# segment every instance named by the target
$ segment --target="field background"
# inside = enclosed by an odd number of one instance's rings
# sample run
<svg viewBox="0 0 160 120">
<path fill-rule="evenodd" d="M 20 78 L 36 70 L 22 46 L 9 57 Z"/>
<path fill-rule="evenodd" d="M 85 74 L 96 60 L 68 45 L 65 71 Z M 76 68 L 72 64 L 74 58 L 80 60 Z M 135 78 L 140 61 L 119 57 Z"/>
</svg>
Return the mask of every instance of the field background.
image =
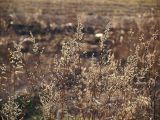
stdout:
<svg viewBox="0 0 160 120">
<path fill-rule="evenodd" d="M 125 0 L 98 0 L 100 1 L 94 0 L 75 0 L 77 1 L 71 0 L 64 0 L 66 1 L 60 0 L 34 0 L 36 1 L 28 0 L 0 0 L 0 16 L 6 16 L 11 14 L 15 14 L 20 17 L 21 17 L 21 19 L 25 16 L 31 17 L 32 18 L 37 15 L 40 14 L 50 20 L 57 19 L 57 23 L 60 24 L 70 22 L 76 22 L 76 18 L 77 14 L 82 13 L 94 13 L 96 14 L 110 17 L 115 16 L 134 16 L 138 14 L 136 13 L 143 13 L 151 10 L 151 8 L 156 8 L 157 10 L 160 9 L 159 4 L 160 6 L 160 4 L 159 0 L 129 0 L 131 1 Z M 21 20 L 24 21 L 26 20 Z"/>
</svg>

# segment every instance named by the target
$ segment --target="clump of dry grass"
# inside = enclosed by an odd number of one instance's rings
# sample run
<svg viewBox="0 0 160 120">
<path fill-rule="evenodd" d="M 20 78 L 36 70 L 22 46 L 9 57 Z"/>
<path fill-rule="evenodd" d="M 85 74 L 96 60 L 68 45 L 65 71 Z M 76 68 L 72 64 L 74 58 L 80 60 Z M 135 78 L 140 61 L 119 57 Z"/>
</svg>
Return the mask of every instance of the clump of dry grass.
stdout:
<svg viewBox="0 0 160 120">
<path fill-rule="evenodd" d="M 18 103 L 15 102 L 15 96 L 11 96 L 7 99 L 9 100 L 4 104 L 3 103 L 2 110 L 0 112 L 2 114 L 1 119 L 4 120 L 16 120 L 17 118 L 17 116 L 18 118 L 20 114 L 21 116 L 22 111 L 19 107 Z M 23 118 L 19 118 L 19 120 L 21 119 Z"/>
<path fill-rule="evenodd" d="M 82 119 L 103 120 L 107 119 L 112 120 L 130 120 L 128 119 L 146 120 L 153 119 L 155 114 L 153 102 L 154 98 L 151 93 L 153 91 L 154 85 L 152 87 L 150 79 L 156 82 L 155 73 L 151 73 L 151 71 L 155 62 L 155 56 L 156 50 L 151 52 L 149 49 L 153 40 L 145 41 L 142 37 L 139 42 L 135 47 L 135 51 L 134 49 L 123 64 L 121 60 L 116 60 L 112 50 L 106 50 L 104 43 L 108 38 L 109 24 L 107 24 L 106 29 L 100 41 L 99 46 L 100 49 L 98 58 L 93 57 L 86 62 L 80 57 L 80 53 L 82 50 L 82 40 L 84 36 L 82 32 L 83 26 L 81 23 L 80 18 L 78 18 L 78 25 L 76 34 L 74 39 L 65 41 L 62 46 L 61 54 L 54 57 L 49 64 L 45 64 L 46 60 L 43 61 L 43 55 L 38 46 L 32 34 L 30 39 L 25 39 L 33 42 L 33 52 L 37 59 L 37 61 L 33 61 L 35 64 L 29 68 L 25 58 L 25 54 L 21 52 L 23 41 L 18 44 L 14 43 L 14 51 L 11 51 L 10 58 L 10 76 L 5 79 L 13 80 L 13 90 L 12 94 L 16 95 L 16 82 L 20 77 L 21 73 L 25 78 L 31 82 L 30 87 L 36 87 L 38 91 L 38 96 L 41 107 L 42 119 L 46 120 L 63 119 L 71 119 L 75 118 Z M 10 97 L 8 102 L 4 104 L 1 111 L 3 117 L 4 117 L 8 120 L 15 120 L 21 114 L 21 110 L 16 102 L 13 101 L 17 98 Z M 6 71 L 4 66 L 2 66 L 2 75 Z M 140 51 L 144 48 L 143 52 Z"/>
</svg>

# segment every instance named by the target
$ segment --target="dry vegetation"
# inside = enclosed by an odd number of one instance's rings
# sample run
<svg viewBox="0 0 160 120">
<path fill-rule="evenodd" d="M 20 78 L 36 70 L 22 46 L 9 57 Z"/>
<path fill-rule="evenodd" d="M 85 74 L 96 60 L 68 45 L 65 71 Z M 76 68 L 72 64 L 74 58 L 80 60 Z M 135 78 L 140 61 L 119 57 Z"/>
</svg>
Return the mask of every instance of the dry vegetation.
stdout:
<svg viewBox="0 0 160 120">
<path fill-rule="evenodd" d="M 86 5 L 90 5 L 94 8 L 91 4 L 80 4 L 82 3 L 65 4 L 62 8 L 54 7 L 60 3 L 50 4 L 48 3 L 40 4 L 39 9 L 30 7 L 30 9 L 21 7 L 15 8 L 9 10 L 3 9 L 8 15 L 1 14 L 0 19 L 0 119 L 5 120 L 159 120 L 160 118 L 160 40 L 160 21 L 158 8 L 154 8 L 146 10 L 149 6 L 143 6 L 140 13 L 138 8 L 134 12 L 130 12 L 134 6 L 130 8 L 117 9 L 124 6 L 114 8 L 109 1 L 110 7 L 105 9 L 105 5 L 97 5 L 95 9 L 89 10 Z M 13 13 L 14 10 L 19 14 Z M 83 10 L 79 8 L 83 6 Z M 70 15 L 66 14 L 70 11 Z M 19 2 L 20 5 L 25 5 Z"/>
</svg>

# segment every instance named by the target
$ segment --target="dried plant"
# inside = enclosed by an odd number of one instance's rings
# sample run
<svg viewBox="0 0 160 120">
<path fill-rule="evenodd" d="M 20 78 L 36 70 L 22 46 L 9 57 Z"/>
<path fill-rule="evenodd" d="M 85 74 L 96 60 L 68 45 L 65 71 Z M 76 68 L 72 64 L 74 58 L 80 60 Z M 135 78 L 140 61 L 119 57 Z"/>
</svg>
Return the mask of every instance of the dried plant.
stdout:
<svg viewBox="0 0 160 120">
<path fill-rule="evenodd" d="M 19 107 L 18 103 L 15 102 L 15 96 L 11 96 L 7 99 L 9 100 L 4 104 L 3 103 L 2 110 L 0 111 L 2 115 L 1 117 L 3 117 L 0 119 L 5 120 L 14 120 L 18 119 L 18 117 L 21 115 L 22 111 Z M 22 119 L 23 118 L 19 118 L 20 119 L 18 120 Z"/>
<path fill-rule="evenodd" d="M 143 34 L 140 36 L 139 40 L 132 50 L 129 51 L 131 55 L 118 61 L 115 57 L 114 50 L 106 48 L 105 42 L 109 40 L 110 22 L 107 23 L 104 33 L 102 35 L 98 44 L 99 55 L 96 59 L 93 52 L 91 59 L 85 60 L 79 55 L 88 51 L 83 51 L 83 44 L 82 44 L 84 36 L 83 29 L 84 27 L 81 22 L 81 18 L 79 16 L 78 19 L 77 31 L 75 34 L 73 39 L 67 39 L 62 42 L 62 46 L 61 53 L 53 57 L 49 63 L 44 57 L 43 53 L 44 49 L 40 51 L 40 47 L 32 33 L 30 37 L 18 43 L 14 43 L 14 51 L 10 50 L 10 77 L 5 75 L 9 71 L 5 65 L 0 66 L 1 74 L 0 79 L 12 80 L 13 84 L 13 95 L 16 96 L 16 81 L 20 75 L 25 76 L 25 79 L 31 82 L 32 94 L 36 96 L 35 90 L 38 90 L 38 99 L 40 103 L 41 113 L 42 111 L 41 119 L 48 120 L 56 119 L 60 120 L 65 119 L 76 119 L 76 118 L 85 120 L 89 119 L 96 120 L 128 120 L 132 119 L 141 120 L 149 120 L 154 118 L 154 106 L 152 101 L 156 97 L 152 93 L 154 91 L 156 79 L 155 74 L 157 71 L 153 69 L 156 57 L 156 49 L 151 51 L 152 44 L 156 38 L 156 32 L 151 38 L 151 40 L 145 40 Z M 16 97 L 9 97 L 9 100 L 3 105 L 1 113 L 3 119 L 12 120 L 16 120 L 21 114 L 22 110 L 19 107 L 18 103 L 15 102 Z M 29 41 L 33 43 L 32 48 L 32 55 L 22 54 L 23 44 L 25 41 Z M 37 58 L 30 67 L 29 67 L 26 59 L 29 55 Z M 120 42 L 124 42 L 122 36 Z"/>
<path fill-rule="evenodd" d="M 41 85 L 41 90 L 38 92 L 40 92 L 39 95 L 40 101 L 42 105 L 42 109 L 43 117 L 44 120 L 48 120 L 48 119 L 50 120 L 54 118 L 53 113 L 54 107 L 56 106 L 55 103 L 56 102 L 55 97 L 56 99 L 55 94 L 56 94 L 54 88 L 55 87 L 53 83 L 48 84 L 50 85 L 43 83 Z"/>
</svg>

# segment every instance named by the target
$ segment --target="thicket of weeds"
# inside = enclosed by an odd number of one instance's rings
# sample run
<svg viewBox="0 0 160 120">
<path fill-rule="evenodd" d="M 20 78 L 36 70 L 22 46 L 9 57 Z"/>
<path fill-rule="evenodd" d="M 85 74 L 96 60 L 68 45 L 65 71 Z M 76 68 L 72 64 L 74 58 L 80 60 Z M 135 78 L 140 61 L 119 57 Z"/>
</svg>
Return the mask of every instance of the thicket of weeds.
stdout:
<svg viewBox="0 0 160 120">
<path fill-rule="evenodd" d="M 93 55 L 90 59 L 86 61 L 80 57 L 80 53 L 82 51 L 82 42 L 84 34 L 82 32 L 83 26 L 81 23 L 79 17 L 77 31 L 75 34 L 74 39 L 65 41 L 62 46 L 61 54 L 54 55 L 53 59 L 51 59 L 49 63 L 46 63 L 46 59 L 44 59 L 43 48 L 40 48 L 31 32 L 31 36 L 18 43 L 14 42 L 14 46 L 13 49 L 9 49 L 9 65 L 2 64 L 0 68 L 1 70 L 1 90 L 8 98 L 4 97 L 1 99 L 0 114 L 2 120 L 30 119 L 45 120 L 71 120 L 75 119 L 80 120 L 155 120 L 160 118 L 155 104 L 157 95 L 155 86 L 159 77 L 159 71 L 156 70 L 154 66 L 160 64 L 160 60 L 156 58 L 157 49 L 159 45 L 158 44 L 154 45 L 156 49 L 151 49 L 154 42 L 158 39 L 156 34 L 153 35 L 150 40 L 145 40 L 142 35 L 132 50 L 130 55 L 125 61 L 115 59 L 112 49 L 106 49 L 106 45 L 104 43 L 108 38 L 108 32 L 110 29 L 110 24 L 108 23 L 99 43 L 99 55 L 97 59 Z M 24 42 L 28 41 L 32 43 L 32 54 L 28 55 L 22 52 Z M 23 83 L 23 79 L 27 80 L 28 88 L 23 90 L 23 95 L 21 95 L 22 91 L 17 91 L 18 82 Z"/>
</svg>

